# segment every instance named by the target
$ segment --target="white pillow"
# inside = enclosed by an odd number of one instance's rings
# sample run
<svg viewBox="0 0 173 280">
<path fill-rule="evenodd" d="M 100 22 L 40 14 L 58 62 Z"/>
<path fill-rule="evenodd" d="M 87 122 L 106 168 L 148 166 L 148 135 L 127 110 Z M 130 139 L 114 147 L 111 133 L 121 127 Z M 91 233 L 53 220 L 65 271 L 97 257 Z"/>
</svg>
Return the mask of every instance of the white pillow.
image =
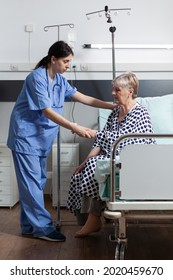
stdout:
<svg viewBox="0 0 173 280">
<path fill-rule="evenodd" d="M 146 107 L 150 115 L 153 127 L 154 133 L 164 134 L 167 133 L 173 134 L 173 94 L 168 94 L 168 95 L 152 97 L 140 97 L 136 98 L 137 102 L 143 106 Z M 101 109 L 99 109 L 99 129 L 102 129 L 104 126 L 108 117 L 111 112 L 111 110 Z M 173 143 L 173 139 L 163 138 L 159 138 L 158 140 L 157 138 L 157 143 L 162 144 L 166 144 Z"/>
<path fill-rule="evenodd" d="M 158 133 L 163 134 L 168 133 L 173 134 L 173 94 L 168 94 L 168 95 L 152 97 L 140 97 L 136 98 L 137 102 L 143 106 L 146 107 L 150 115 L 152 124 L 153 126 L 154 133 Z M 172 139 L 164 138 L 159 138 L 156 143 L 162 143 L 164 144 L 173 143 L 173 137 Z"/>
</svg>

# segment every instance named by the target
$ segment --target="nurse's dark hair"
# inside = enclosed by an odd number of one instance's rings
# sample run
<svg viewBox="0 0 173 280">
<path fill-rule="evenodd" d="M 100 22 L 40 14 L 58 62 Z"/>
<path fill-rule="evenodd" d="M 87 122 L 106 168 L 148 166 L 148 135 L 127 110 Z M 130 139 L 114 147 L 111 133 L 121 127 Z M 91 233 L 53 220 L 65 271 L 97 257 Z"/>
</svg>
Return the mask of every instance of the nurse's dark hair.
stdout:
<svg viewBox="0 0 173 280">
<path fill-rule="evenodd" d="M 35 67 L 36 70 L 39 67 L 47 68 L 48 65 L 51 61 L 51 57 L 53 56 L 57 58 L 57 59 L 62 58 L 64 58 L 70 55 L 74 55 L 72 48 L 65 42 L 63 41 L 57 41 L 50 47 L 48 51 L 48 55 L 44 57 L 39 61 Z"/>
</svg>

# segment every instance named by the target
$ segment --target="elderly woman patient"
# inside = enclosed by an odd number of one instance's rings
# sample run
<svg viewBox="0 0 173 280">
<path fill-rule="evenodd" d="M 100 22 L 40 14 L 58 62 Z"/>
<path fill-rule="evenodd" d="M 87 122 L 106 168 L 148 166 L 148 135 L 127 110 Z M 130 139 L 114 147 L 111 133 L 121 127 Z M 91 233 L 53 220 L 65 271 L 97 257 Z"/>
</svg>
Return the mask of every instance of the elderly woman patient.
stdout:
<svg viewBox="0 0 173 280">
<path fill-rule="evenodd" d="M 99 196 L 99 186 L 94 177 L 96 162 L 99 159 L 111 158 L 111 148 L 114 142 L 123 134 L 140 133 L 152 133 L 153 131 L 150 118 L 146 108 L 143 107 L 136 102 L 136 98 L 138 93 L 138 79 L 134 73 L 129 72 L 121 75 L 114 79 L 112 83 L 112 95 L 115 99 L 117 105 L 108 118 L 105 127 L 100 131 L 93 131 L 94 143 L 92 148 L 86 159 L 82 163 L 75 171 L 71 179 L 68 199 L 67 204 L 67 208 L 73 212 L 80 211 L 80 213 L 89 213 L 86 222 L 80 230 L 76 232 L 75 237 L 83 237 L 100 230 L 102 226 L 101 219 L 101 212 L 103 208 L 103 203 Z M 128 139 L 121 142 L 116 153 L 119 154 L 123 147 L 129 144 L 154 144 L 154 139 L 143 139 L 137 138 L 135 139 Z"/>
</svg>

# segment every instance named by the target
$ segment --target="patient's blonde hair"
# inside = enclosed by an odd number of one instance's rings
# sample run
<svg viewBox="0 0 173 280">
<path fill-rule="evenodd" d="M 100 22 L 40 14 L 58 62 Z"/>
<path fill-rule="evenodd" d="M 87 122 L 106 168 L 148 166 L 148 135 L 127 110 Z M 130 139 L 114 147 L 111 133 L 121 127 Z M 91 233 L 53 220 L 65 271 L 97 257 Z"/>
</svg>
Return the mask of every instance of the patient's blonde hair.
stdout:
<svg viewBox="0 0 173 280">
<path fill-rule="evenodd" d="M 134 89 L 134 92 L 132 97 L 135 98 L 137 97 L 138 93 L 139 82 L 137 77 L 136 76 L 133 72 L 126 72 L 122 74 L 115 78 L 112 82 L 113 89 L 114 88 L 119 87 L 123 87 L 123 88 L 125 87 L 129 89 L 132 88 Z"/>
</svg>

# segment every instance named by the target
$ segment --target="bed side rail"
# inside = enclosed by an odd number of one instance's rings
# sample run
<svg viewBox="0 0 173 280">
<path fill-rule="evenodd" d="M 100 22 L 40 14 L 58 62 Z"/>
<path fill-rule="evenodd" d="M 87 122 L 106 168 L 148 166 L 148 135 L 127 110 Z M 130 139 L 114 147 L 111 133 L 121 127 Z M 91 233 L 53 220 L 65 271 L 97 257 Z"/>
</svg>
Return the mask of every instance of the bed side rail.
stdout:
<svg viewBox="0 0 173 280">
<path fill-rule="evenodd" d="M 119 191 L 116 191 L 116 185 L 115 174 L 117 170 L 117 168 L 120 168 L 115 164 L 116 162 L 116 148 L 117 150 L 119 143 L 128 138 L 172 138 L 173 140 L 173 134 L 159 134 L 153 133 L 145 134 L 139 133 L 137 134 L 129 134 L 123 135 L 113 144 L 111 152 L 111 162 L 110 179 L 110 202 L 114 202 L 117 196 L 119 197 Z"/>
</svg>

